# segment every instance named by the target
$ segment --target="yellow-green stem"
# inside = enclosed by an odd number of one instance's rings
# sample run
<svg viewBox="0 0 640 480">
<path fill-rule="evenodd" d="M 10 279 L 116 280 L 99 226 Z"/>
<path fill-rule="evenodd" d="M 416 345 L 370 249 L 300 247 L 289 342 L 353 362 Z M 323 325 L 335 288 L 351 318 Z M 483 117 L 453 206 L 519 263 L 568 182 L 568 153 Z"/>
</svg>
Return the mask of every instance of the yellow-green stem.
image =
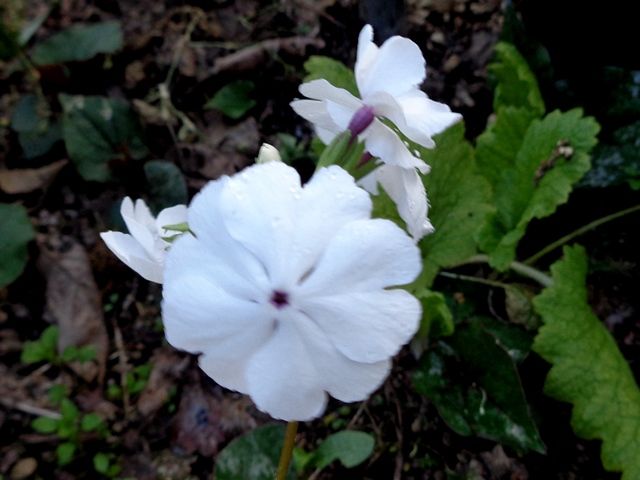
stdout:
<svg viewBox="0 0 640 480">
<path fill-rule="evenodd" d="M 285 436 L 278 466 L 276 480 L 285 480 L 288 472 L 297 433 L 298 423 L 294 421 L 287 424 Z"/>
</svg>

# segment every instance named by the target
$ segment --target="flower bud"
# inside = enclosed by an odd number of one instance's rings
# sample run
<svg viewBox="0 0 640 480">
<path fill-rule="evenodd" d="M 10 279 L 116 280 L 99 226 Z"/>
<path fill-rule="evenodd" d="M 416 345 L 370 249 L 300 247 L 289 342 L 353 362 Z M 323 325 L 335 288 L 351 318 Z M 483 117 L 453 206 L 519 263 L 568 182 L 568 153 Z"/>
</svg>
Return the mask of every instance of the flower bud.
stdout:
<svg viewBox="0 0 640 480">
<path fill-rule="evenodd" d="M 375 117 L 374 110 L 372 107 L 365 105 L 358 109 L 351 119 L 348 128 L 351 133 L 353 137 L 356 137 L 364 131 L 373 121 Z"/>
<path fill-rule="evenodd" d="M 263 143 L 259 150 L 258 156 L 256 159 L 256 164 L 261 164 L 275 161 L 276 162 L 280 162 L 282 161 L 278 151 L 275 147 L 267 143 Z"/>
</svg>

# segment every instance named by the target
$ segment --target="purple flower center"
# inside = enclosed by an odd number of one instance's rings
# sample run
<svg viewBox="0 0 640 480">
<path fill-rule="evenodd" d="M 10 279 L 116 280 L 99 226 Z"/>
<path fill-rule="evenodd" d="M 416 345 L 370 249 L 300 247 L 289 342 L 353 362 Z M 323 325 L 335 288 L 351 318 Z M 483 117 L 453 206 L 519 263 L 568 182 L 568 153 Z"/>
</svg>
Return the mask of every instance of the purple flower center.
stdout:
<svg viewBox="0 0 640 480">
<path fill-rule="evenodd" d="M 289 305 L 289 297 L 288 293 L 278 290 L 274 290 L 270 299 L 271 304 L 275 306 L 276 308 L 281 309 Z"/>
<path fill-rule="evenodd" d="M 375 117 L 374 108 L 364 105 L 356 111 L 351 120 L 348 127 L 353 137 L 357 137 L 361 133 L 372 123 Z"/>
</svg>

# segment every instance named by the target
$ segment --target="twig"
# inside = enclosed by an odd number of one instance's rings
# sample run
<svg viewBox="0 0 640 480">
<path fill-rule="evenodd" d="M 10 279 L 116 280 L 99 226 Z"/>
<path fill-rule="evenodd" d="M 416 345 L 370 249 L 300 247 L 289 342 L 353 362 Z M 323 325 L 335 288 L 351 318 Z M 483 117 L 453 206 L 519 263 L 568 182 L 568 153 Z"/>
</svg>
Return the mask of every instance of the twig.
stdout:
<svg viewBox="0 0 640 480">
<path fill-rule="evenodd" d="M 114 339 L 118 354 L 118 360 L 120 371 L 120 384 L 122 392 L 123 406 L 125 419 L 128 418 L 130 411 L 130 400 L 127 382 L 128 366 L 128 359 L 125 348 L 121 331 L 115 319 L 112 322 L 114 333 Z"/>
<path fill-rule="evenodd" d="M 6 407 L 12 409 L 18 410 L 31 415 L 37 416 L 41 416 L 57 420 L 63 417 L 57 412 L 43 408 L 31 405 L 23 401 L 12 401 L 11 399 L 4 397 L 6 398 L 0 398 L 0 403 Z"/>
<path fill-rule="evenodd" d="M 575 238 L 588 232 L 604 224 L 624 216 L 640 210 L 640 204 L 621 211 L 602 217 L 583 226 L 553 242 L 535 254 L 526 259 L 523 263 L 527 265 L 531 265 L 544 256 L 559 247 L 567 243 Z"/>
</svg>

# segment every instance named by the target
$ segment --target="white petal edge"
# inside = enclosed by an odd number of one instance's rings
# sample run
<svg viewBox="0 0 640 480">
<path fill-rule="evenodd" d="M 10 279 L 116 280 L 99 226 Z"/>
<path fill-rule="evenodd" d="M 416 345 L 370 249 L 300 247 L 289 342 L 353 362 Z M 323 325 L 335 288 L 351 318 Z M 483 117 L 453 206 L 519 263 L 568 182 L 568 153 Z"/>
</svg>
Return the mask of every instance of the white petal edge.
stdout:
<svg viewBox="0 0 640 480">
<path fill-rule="evenodd" d="M 110 231 L 99 234 L 107 246 L 116 256 L 120 260 L 145 279 L 157 283 L 163 283 L 163 264 L 150 257 L 147 252 L 132 235 L 122 233 L 113 231 Z"/>
</svg>

